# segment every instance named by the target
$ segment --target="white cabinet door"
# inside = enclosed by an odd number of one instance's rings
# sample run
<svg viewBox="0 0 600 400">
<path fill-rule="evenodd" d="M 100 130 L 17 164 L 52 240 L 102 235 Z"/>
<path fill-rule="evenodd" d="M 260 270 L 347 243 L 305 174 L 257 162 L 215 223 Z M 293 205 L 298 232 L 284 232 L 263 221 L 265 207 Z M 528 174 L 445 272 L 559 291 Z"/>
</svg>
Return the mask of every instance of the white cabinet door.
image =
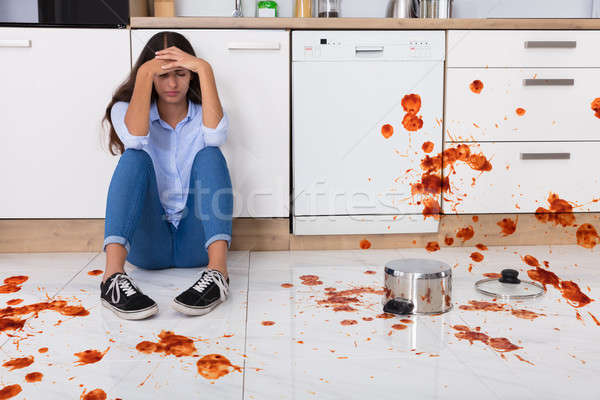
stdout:
<svg viewBox="0 0 600 400">
<path fill-rule="evenodd" d="M 596 141 L 600 140 L 600 113 L 592 109 L 600 106 L 600 85 L 600 68 L 571 68 L 567 69 L 543 68 L 513 69 L 449 68 L 447 72 L 446 97 L 446 141 Z M 471 84 L 483 86 L 479 92 L 471 89 Z M 593 103 L 599 104 L 593 107 Z"/>
<path fill-rule="evenodd" d="M 472 154 L 480 153 L 486 156 L 492 165 L 492 170 L 482 172 L 473 169 L 467 163 L 457 162 L 447 168 L 450 182 L 451 193 L 444 194 L 443 210 L 445 214 L 461 213 L 533 213 L 540 207 L 549 209 L 548 198 L 552 192 L 572 204 L 574 212 L 600 212 L 600 176 L 598 172 L 598 154 L 600 154 L 600 142 L 538 142 L 504 143 L 489 143 L 467 144 Z"/>
<path fill-rule="evenodd" d="M 221 102 L 229 116 L 230 124 L 227 142 L 220 147 L 226 157 L 231 176 L 234 193 L 234 217 L 289 217 L 289 168 L 290 160 L 289 83 L 289 33 L 282 30 L 176 30 L 191 42 L 197 57 L 205 59 L 212 65 Z M 148 38 L 161 30 L 132 30 L 132 59 L 134 64 Z"/>
<path fill-rule="evenodd" d="M 101 121 L 114 90 L 127 76 L 130 70 L 129 30 L 123 29 L 11 28 L 4 27 L 0 29 L 0 70 L 2 93 L 0 97 L 0 118 L 2 122 L 0 160 L 0 181 L 2 188 L 0 199 L 0 218 L 104 218 L 109 183 L 118 160 L 108 152 L 107 133 L 102 129 Z"/>
</svg>

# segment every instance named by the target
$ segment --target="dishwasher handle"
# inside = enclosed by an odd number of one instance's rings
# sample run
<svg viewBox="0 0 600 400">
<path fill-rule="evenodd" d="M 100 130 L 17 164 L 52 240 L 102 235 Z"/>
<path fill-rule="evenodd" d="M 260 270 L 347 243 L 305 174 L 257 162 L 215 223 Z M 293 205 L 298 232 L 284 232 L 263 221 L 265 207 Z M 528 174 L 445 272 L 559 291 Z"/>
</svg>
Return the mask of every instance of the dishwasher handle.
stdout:
<svg viewBox="0 0 600 400">
<path fill-rule="evenodd" d="M 355 48 L 355 55 L 358 56 L 367 56 L 382 55 L 384 52 L 384 46 L 382 45 L 356 45 Z"/>
</svg>

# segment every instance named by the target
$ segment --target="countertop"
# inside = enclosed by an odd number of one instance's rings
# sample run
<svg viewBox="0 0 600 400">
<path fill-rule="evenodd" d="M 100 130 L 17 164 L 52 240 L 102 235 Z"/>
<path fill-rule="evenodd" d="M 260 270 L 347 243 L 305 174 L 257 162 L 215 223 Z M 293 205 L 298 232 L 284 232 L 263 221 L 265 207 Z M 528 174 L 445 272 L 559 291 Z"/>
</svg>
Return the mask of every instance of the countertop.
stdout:
<svg viewBox="0 0 600 400">
<path fill-rule="evenodd" d="M 438 30 L 485 29 L 496 30 L 500 29 L 521 30 L 600 30 L 600 19 L 456 19 L 406 19 L 384 18 L 263 18 L 243 17 L 239 18 L 227 17 L 132 17 L 130 27 L 134 29 L 139 28 L 171 28 L 256 29 L 317 29 L 321 30 L 334 29 L 356 29 L 401 30 L 405 29 L 416 30 Z"/>
</svg>

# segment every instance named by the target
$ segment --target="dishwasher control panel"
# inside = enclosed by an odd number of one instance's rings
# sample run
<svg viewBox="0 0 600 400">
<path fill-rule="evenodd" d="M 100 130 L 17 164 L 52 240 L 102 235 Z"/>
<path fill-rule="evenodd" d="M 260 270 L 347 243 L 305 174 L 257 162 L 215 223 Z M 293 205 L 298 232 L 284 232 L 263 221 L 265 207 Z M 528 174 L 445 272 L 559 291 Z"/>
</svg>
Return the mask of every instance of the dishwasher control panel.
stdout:
<svg viewBox="0 0 600 400">
<path fill-rule="evenodd" d="M 445 60 L 445 34 L 441 31 L 294 31 L 292 38 L 292 61 L 335 61 L 368 59 L 389 60 Z"/>
</svg>

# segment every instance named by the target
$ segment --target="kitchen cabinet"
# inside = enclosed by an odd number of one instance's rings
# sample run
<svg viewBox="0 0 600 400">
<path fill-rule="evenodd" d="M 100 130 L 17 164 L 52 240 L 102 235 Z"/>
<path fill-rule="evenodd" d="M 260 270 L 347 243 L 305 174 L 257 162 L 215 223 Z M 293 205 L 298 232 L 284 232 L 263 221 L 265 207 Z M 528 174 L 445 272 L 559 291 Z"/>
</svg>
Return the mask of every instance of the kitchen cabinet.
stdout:
<svg viewBox="0 0 600 400">
<path fill-rule="evenodd" d="M 449 68 L 446 75 L 447 83 L 446 111 L 447 115 L 445 138 L 447 142 L 464 141 L 600 141 L 600 119 L 592 109 L 591 103 L 600 96 L 600 68 L 491 68 L 487 69 L 475 68 Z M 470 87 L 474 81 L 481 81 L 483 88 L 480 93 L 473 92 Z M 523 110 L 520 116 L 516 109 L 520 108 Z"/>
<path fill-rule="evenodd" d="M 467 163 L 457 163 L 453 166 L 456 173 L 448 175 L 452 192 L 444 195 L 443 211 L 447 214 L 458 213 L 528 213 L 535 212 L 539 206 L 549 209 L 547 200 L 551 193 L 555 193 L 561 198 L 572 203 L 575 212 L 600 212 L 600 201 L 593 201 L 600 198 L 600 176 L 598 172 L 597 156 L 600 152 L 600 142 L 488 142 L 490 143 L 465 144 L 471 147 L 471 153 L 480 153 L 485 155 L 492 165 L 491 171 L 482 172 L 472 169 Z"/>
<path fill-rule="evenodd" d="M 193 46 L 197 57 L 205 59 L 212 65 L 221 102 L 230 122 L 227 141 L 220 147 L 228 163 L 234 194 L 234 217 L 289 217 L 290 156 L 289 95 L 289 33 L 283 30 L 229 30 L 189 29 L 175 31 L 185 36 Z M 131 31 L 132 49 L 132 63 L 136 61 L 144 44 L 160 30 L 138 29 Z"/>
<path fill-rule="evenodd" d="M 123 29 L 93 29 L 0 27 L 0 40 L 2 91 L 0 102 L 2 146 L 0 160 L 2 191 L 0 198 L 0 218 L 104 218 L 108 186 L 118 159 L 108 152 L 107 134 L 100 123 L 116 86 L 127 77 L 130 70 L 129 30 Z"/>
</svg>

